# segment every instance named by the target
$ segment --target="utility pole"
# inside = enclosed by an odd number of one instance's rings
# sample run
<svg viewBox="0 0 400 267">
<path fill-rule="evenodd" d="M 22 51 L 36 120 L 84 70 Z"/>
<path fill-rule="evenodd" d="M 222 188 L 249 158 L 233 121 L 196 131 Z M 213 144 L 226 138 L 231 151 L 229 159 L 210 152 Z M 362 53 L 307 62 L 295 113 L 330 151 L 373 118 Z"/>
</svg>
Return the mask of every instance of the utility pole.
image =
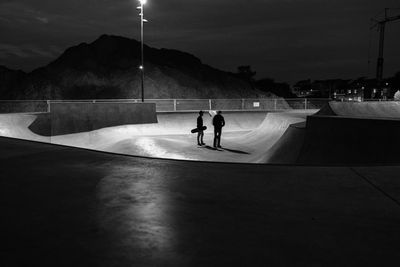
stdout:
<svg viewBox="0 0 400 267">
<path fill-rule="evenodd" d="M 141 43 L 141 64 L 139 67 L 139 68 L 141 72 L 141 94 L 142 102 L 144 102 L 144 39 L 143 30 L 144 22 L 149 22 L 145 19 L 144 18 L 144 5 L 146 4 L 147 0 L 139 0 L 140 4 L 140 6 L 136 8 L 141 11 L 139 15 L 140 17 L 141 39 L 140 37 Z"/>
<path fill-rule="evenodd" d="M 376 27 L 378 27 L 379 35 L 379 46 L 377 64 L 376 72 L 377 88 L 382 94 L 383 95 L 382 89 L 383 73 L 383 69 L 384 57 L 383 59 L 384 47 L 385 27 L 387 22 L 391 22 L 400 19 L 400 15 L 394 16 L 388 16 L 388 12 L 391 8 L 385 8 L 384 14 L 385 12 L 384 18 L 380 20 L 372 19 L 372 20 L 376 22 L 371 28 L 372 29 Z"/>
</svg>

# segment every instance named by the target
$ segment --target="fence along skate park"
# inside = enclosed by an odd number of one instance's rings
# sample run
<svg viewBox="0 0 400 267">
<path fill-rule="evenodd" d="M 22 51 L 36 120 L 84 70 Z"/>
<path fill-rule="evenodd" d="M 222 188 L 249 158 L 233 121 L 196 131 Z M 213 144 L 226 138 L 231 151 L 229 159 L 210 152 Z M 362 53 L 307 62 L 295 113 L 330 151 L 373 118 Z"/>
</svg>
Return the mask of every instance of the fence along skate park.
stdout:
<svg viewBox="0 0 400 267">
<path fill-rule="evenodd" d="M 92 123 L 87 132 L 76 132 L 74 127 L 51 123 L 47 132 L 36 127 L 53 121 L 47 112 L 9 113 L 0 115 L 2 158 L 2 201 L 7 221 L 3 221 L 6 254 L 17 264 L 37 262 L 52 264 L 73 264 L 80 263 L 105 266 L 116 265 L 208 265 L 237 264 L 344 265 L 374 265 L 392 261 L 397 257 L 399 206 L 398 158 L 397 153 L 398 120 L 392 111 L 399 108 L 396 102 L 341 103 L 331 102 L 317 113 L 316 105 L 294 110 L 290 102 L 285 108 L 245 110 L 222 110 L 227 123 L 223 133 L 222 151 L 196 147 L 196 136 L 188 133 L 194 127 L 197 115 L 195 111 L 157 112 L 157 124 L 152 116 L 144 116 L 145 124 L 120 125 L 96 129 Z M 205 123 L 212 132 L 209 116 L 205 114 Z M 211 135 L 205 135 L 205 142 L 211 144 Z M 363 116 L 368 109 L 375 116 Z M 100 152 L 95 150 L 111 151 L 118 154 Z M 51 135 L 57 131 L 64 134 Z M 28 257 L 14 257 L 22 254 Z"/>
</svg>

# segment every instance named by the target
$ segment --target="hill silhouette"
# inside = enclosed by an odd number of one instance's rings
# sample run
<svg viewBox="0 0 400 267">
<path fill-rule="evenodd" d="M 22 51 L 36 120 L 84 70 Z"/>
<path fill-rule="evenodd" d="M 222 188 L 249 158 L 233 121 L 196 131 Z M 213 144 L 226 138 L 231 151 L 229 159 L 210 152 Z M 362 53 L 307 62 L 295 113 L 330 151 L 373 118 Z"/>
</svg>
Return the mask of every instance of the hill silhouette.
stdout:
<svg viewBox="0 0 400 267">
<path fill-rule="evenodd" d="M 90 44 L 84 43 L 69 48 L 58 58 L 46 66 L 37 69 L 29 73 L 0 66 L 0 99 L 108 99 L 141 98 L 140 75 L 138 67 L 140 63 L 140 42 L 124 37 L 103 35 Z M 166 49 L 159 49 L 145 46 L 145 98 L 231 98 L 254 97 L 267 97 L 267 93 L 254 89 L 248 81 L 242 79 L 234 74 L 216 69 L 204 64 L 197 58 L 190 54 L 176 50 Z"/>
</svg>

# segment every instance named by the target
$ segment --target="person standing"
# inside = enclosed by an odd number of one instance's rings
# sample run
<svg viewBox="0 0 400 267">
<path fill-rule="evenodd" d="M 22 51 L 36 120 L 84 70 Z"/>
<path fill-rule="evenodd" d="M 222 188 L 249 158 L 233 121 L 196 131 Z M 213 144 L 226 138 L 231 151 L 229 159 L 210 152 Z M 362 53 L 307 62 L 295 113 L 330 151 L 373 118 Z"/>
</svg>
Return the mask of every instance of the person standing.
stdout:
<svg viewBox="0 0 400 267">
<path fill-rule="evenodd" d="M 197 137 L 198 145 L 200 146 L 205 144 L 203 141 L 204 133 L 203 124 L 203 120 L 202 115 L 203 117 L 203 111 L 199 111 L 199 115 L 197 119 L 197 125 L 198 133 Z"/>
<path fill-rule="evenodd" d="M 226 126 L 225 125 L 225 122 L 224 117 L 220 114 L 223 112 L 219 111 L 218 110 L 217 115 L 215 115 L 213 119 L 214 133 L 214 142 L 213 144 L 214 148 L 221 148 L 220 141 L 221 141 L 222 127 Z"/>
</svg>

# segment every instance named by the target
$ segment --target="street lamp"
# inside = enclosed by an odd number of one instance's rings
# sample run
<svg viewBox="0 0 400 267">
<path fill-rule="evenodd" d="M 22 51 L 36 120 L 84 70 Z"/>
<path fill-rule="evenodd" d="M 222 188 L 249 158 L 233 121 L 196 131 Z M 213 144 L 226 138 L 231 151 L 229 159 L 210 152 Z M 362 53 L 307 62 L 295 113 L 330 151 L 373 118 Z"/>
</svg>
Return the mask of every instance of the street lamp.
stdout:
<svg viewBox="0 0 400 267">
<path fill-rule="evenodd" d="M 139 68 L 141 72 L 141 90 L 142 102 L 144 102 L 144 54 L 143 35 L 143 26 L 144 22 L 148 22 L 146 21 L 148 20 L 144 19 L 144 5 L 146 4 L 147 0 L 139 0 L 140 4 L 140 6 L 136 8 L 141 11 L 140 12 L 139 17 L 140 15 L 141 36 L 141 64 L 139 67 Z"/>
</svg>

